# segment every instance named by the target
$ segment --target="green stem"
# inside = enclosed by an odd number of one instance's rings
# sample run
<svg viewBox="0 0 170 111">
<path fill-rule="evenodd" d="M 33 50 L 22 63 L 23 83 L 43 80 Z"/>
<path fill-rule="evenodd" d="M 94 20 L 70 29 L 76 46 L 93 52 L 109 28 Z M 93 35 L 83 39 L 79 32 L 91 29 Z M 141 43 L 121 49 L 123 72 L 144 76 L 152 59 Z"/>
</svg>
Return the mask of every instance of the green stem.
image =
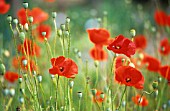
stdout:
<svg viewBox="0 0 170 111">
<path fill-rule="evenodd" d="M 96 69 L 96 77 L 95 86 L 93 87 L 97 88 L 98 76 L 99 70 L 99 66 L 97 64 Z"/>
<path fill-rule="evenodd" d="M 78 111 L 81 111 L 81 99 L 79 97 L 79 100 Z"/>
<path fill-rule="evenodd" d="M 7 105 L 5 109 L 5 111 L 9 111 L 8 110 L 13 100 L 13 98 L 11 96 L 10 98 Z"/>
<path fill-rule="evenodd" d="M 121 97 L 121 100 L 117 109 L 118 111 L 120 109 L 124 95 L 126 91 L 127 87 L 126 85 L 123 92 L 123 93 Z"/>
<path fill-rule="evenodd" d="M 58 74 L 57 82 L 56 93 L 56 97 L 55 108 L 57 111 L 57 98 L 58 90 L 59 78 L 60 76 Z"/>
</svg>

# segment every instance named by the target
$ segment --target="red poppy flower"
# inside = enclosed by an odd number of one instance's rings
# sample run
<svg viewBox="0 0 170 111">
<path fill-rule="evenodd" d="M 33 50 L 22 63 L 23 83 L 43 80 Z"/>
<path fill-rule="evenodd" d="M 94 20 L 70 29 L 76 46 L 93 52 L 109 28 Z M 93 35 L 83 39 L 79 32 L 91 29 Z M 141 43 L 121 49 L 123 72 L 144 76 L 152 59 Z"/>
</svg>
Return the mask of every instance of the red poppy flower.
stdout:
<svg viewBox="0 0 170 111">
<path fill-rule="evenodd" d="M 148 105 L 148 101 L 145 96 L 144 97 L 143 95 L 141 99 L 141 94 L 140 96 L 139 94 L 134 97 L 132 97 L 132 100 L 134 103 L 143 107 Z M 140 100 L 140 104 L 139 102 Z"/>
<path fill-rule="evenodd" d="M 150 71 L 154 72 L 158 72 L 160 67 L 160 61 L 153 57 L 145 54 L 143 59 L 142 62 L 147 65 L 147 69 Z"/>
<path fill-rule="evenodd" d="M 44 0 L 44 1 L 52 3 L 53 2 L 55 2 L 55 0 Z"/>
<path fill-rule="evenodd" d="M 158 25 L 162 25 L 163 26 L 167 25 L 167 14 L 164 12 L 160 10 L 156 10 L 158 11 L 155 11 L 154 17 L 155 21 Z"/>
<path fill-rule="evenodd" d="M 47 20 L 48 18 L 48 13 L 45 12 L 41 9 L 37 7 L 35 8 L 34 8 L 31 10 L 27 9 L 27 12 L 28 16 L 32 16 L 33 18 L 33 24 L 36 24 L 41 23 Z M 24 25 L 25 25 L 26 22 L 27 24 L 26 12 L 24 8 L 20 8 L 22 9 L 18 10 L 17 15 L 21 24 Z"/>
<path fill-rule="evenodd" d="M 11 72 L 7 71 L 4 76 L 5 79 L 10 82 L 13 83 L 19 78 L 19 75 L 17 73 L 13 72 Z"/>
<path fill-rule="evenodd" d="M 159 69 L 161 70 L 159 71 L 161 75 L 169 81 L 170 81 L 170 66 L 169 66 L 165 65 L 167 66 L 163 66 Z"/>
<path fill-rule="evenodd" d="M 106 29 L 98 28 L 100 29 L 89 29 L 87 30 L 89 37 L 92 43 L 93 42 L 94 44 L 101 45 L 105 45 L 109 42 L 110 34 Z"/>
<path fill-rule="evenodd" d="M 46 37 L 48 40 L 51 34 L 51 27 L 48 25 L 43 24 L 39 25 L 36 29 L 36 30 L 38 34 L 38 38 L 41 42 L 44 41 L 44 35 L 43 37 L 42 32 L 46 32 Z"/>
<path fill-rule="evenodd" d="M 41 8 L 35 7 L 37 8 L 33 8 L 30 14 L 32 16 L 33 16 L 34 19 L 33 22 L 35 24 L 41 23 L 47 20 L 49 16 L 48 13 L 44 12 Z"/>
<path fill-rule="evenodd" d="M 93 99 L 93 101 L 96 101 L 102 103 L 106 98 L 106 96 L 103 97 L 105 98 L 101 98 L 101 94 L 104 93 L 98 90 L 97 91 L 97 92 Z"/>
<path fill-rule="evenodd" d="M 36 44 L 34 42 L 33 47 L 32 49 L 32 41 L 28 39 L 25 39 L 24 43 L 24 47 L 23 49 L 22 44 L 18 45 L 18 51 L 22 53 L 23 54 L 24 54 L 24 50 L 25 50 L 26 54 L 33 56 L 33 55 L 40 56 L 40 47 Z"/>
<path fill-rule="evenodd" d="M 147 45 L 147 41 L 145 36 L 143 35 L 138 35 L 134 37 L 134 42 L 136 46 L 137 49 L 145 49 Z"/>
<path fill-rule="evenodd" d="M 102 61 L 107 60 L 107 53 L 102 49 L 102 45 L 101 47 L 97 46 L 93 47 L 90 51 L 90 56 L 95 60 Z"/>
<path fill-rule="evenodd" d="M 52 58 L 51 60 L 52 68 L 49 69 L 49 73 L 53 75 L 59 74 L 57 75 L 62 76 L 64 76 L 68 78 L 74 78 L 76 73 L 77 75 L 78 73 L 78 67 L 74 61 L 68 58 L 62 57 L 64 56 L 60 56 L 57 58 Z"/>
<path fill-rule="evenodd" d="M 5 1 L 6 0 L 0 0 L 0 14 L 4 14 L 7 13 L 10 8 L 10 4 L 6 4 Z"/>
<path fill-rule="evenodd" d="M 33 60 L 29 60 L 29 61 L 25 58 L 27 57 L 21 56 L 23 57 L 19 57 L 19 62 L 17 58 L 18 57 L 14 57 L 12 60 L 12 64 L 15 69 L 17 69 L 21 66 L 18 65 L 21 65 L 22 70 L 28 70 L 28 64 L 30 67 L 31 72 L 32 71 L 36 70 L 36 66 L 34 61 Z M 27 62 L 27 63 L 25 66 L 23 63 L 24 60 L 28 61 Z"/>
<path fill-rule="evenodd" d="M 128 66 L 130 62 L 131 61 L 128 61 L 127 57 L 123 56 L 117 56 L 115 59 L 115 65 L 114 65 L 116 69 L 121 66 Z"/>
<path fill-rule="evenodd" d="M 164 38 L 164 39 L 160 41 L 160 45 L 159 52 L 164 55 L 168 55 L 170 52 L 170 46 L 168 40 L 168 38 Z"/>
<path fill-rule="evenodd" d="M 123 54 L 129 57 L 130 57 L 130 56 L 135 54 L 136 47 L 134 43 L 135 42 L 133 42 L 130 40 L 126 38 L 122 35 L 118 35 L 120 36 L 117 36 L 113 42 L 107 46 L 107 49 L 113 51 L 114 53 Z"/>
<path fill-rule="evenodd" d="M 17 15 L 19 20 L 22 25 L 26 25 L 24 24 L 27 23 L 27 21 L 26 12 L 24 8 L 20 8 L 22 9 L 18 10 Z M 30 15 L 30 11 L 31 10 L 27 9 L 28 15 Z"/>
<path fill-rule="evenodd" d="M 142 72 L 140 72 L 136 69 L 130 66 L 121 66 L 117 68 L 115 72 L 115 79 L 121 84 L 125 84 L 127 86 L 133 86 L 137 88 L 138 88 L 138 87 L 140 83 L 140 89 L 142 85 L 143 87 L 144 82 L 143 78 L 144 79 L 141 73 Z"/>
</svg>

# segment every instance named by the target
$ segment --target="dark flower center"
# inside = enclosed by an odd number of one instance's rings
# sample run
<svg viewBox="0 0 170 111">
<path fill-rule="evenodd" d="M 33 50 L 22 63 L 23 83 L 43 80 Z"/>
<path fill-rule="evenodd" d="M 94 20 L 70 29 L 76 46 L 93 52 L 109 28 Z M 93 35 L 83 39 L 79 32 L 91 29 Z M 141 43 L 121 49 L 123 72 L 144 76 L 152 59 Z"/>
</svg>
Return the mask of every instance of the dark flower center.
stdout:
<svg viewBox="0 0 170 111">
<path fill-rule="evenodd" d="M 59 67 L 59 69 L 62 73 L 64 71 L 64 67 Z"/>
<path fill-rule="evenodd" d="M 126 81 L 127 83 L 131 81 L 131 78 L 126 78 Z"/>
</svg>

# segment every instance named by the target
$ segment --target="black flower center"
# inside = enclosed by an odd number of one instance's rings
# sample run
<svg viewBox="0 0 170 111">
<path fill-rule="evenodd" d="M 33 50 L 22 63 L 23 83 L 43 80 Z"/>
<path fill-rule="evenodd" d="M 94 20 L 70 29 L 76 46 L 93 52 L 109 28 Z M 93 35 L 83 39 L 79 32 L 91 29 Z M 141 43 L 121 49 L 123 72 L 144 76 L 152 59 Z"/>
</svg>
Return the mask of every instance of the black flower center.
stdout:
<svg viewBox="0 0 170 111">
<path fill-rule="evenodd" d="M 64 71 L 64 67 L 59 67 L 59 69 L 62 73 Z"/>
<path fill-rule="evenodd" d="M 127 83 L 131 81 L 131 78 L 126 78 L 126 81 Z"/>
</svg>

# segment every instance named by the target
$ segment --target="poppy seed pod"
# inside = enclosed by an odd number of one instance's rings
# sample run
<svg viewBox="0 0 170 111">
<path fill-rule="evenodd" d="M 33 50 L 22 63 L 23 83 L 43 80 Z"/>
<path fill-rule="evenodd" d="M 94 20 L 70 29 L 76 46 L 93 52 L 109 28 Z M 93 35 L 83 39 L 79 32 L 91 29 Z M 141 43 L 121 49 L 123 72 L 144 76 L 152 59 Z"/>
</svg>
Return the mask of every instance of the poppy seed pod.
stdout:
<svg viewBox="0 0 170 111">
<path fill-rule="evenodd" d="M 56 12 L 52 12 L 52 17 L 55 18 L 56 18 L 57 14 Z"/>
<path fill-rule="evenodd" d="M 61 26 L 60 27 L 63 32 L 65 29 L 66 29 L 65 24 L 61 24 Z"/>
<path fill-rule="evenodd" d="M 12 21 L 12 17 L 9 15 L 8 14 L 7 20 L 10 24 Z"/>
<path fill-rule="evenodd" d="M 43 82 L 42 81 L 42 76 L 40 75 L 39 74 L 37 78 L 39 83 Z"/>
<path fill-rule="evenodd" d="M 70 23 L 70 18 L 68 16 L 66 19 L 66 23 Z"/>
<path fill-rule="evenodd" d="M 64 35 L 65 33 L 65 37 L 69 37 L 69 31 L 65 31 Z"/>
<path fill-rule="evenodd" d="M 42 35 L 45 36 L 46 36 L 46 32 L 42 32 Z"/>
<path fill-rule="evenodd" d="M 24 28 L 27 32 L 29 28 L 28 26 L 28 23 L 25 23 Z"/>
<path fill-rule="evenodd" d="M 19 24 L 19 27 L 22 31 L 23 29 L 23 25 L 21 24 Z"/>
<path fill-rule="evenodd" d="M 19 83 L 22 83 L 22 77 L 19 77 L 18 80 Z"/>
<path fill-rule="evenodd" d="M 123 107 L 125 107 L 126 103 L 126 101 L 123 101 L 122 104 Z"/>
<path fill-rule="evenodd" d="M 158 81 L 159 83 L 163 80 L 162 79 L 161 77 L 158 77 Z"/>
<path fill-rule="evenodd" d="M 28 19 L 28 20 L 31 24 L 33 21 L 33 17 L 31 15 Z"/>
<path fill-rule="evenodd" d="M 102 92 L 100 95 L 100 96 L 103 100 L 105 98 L 105 94 Z"/>
<path fill-rule="evenodd" d="M 70 80 L 69 83 L 70 88 L 73 88 L 74 85 L 74 81 Z"/>
<path fill-rule="evenodd" d="M 136 34 L 136 33 L 135 29 L 131 29 L 130 32 L 130 33 L 133 38 Z"/>
<path fill-rule="evenodd" d="M 98 67 L 99 63 L 98 59 L 97 61 L 96 59 L 94 62 L 95 67 Z"/>
<path fill-rule="evenodd" d="M 95 96 L 97 92 L 97 90 L 95 89 L 91 89 L 92 95 Z"/>
<path fill-rule="evenodd" d="M 26 67 L 28 63 L 28 62 L 25 58 L 23 61 L 22 59 L 22 64 Z"/>
<path fill-rule="evenodd" d="M 155 80 L 152 84 L 153 89 L 157 89 L 158 87 L 158 82 L 156 81 Z"/>
<path fill-rule="evenodd" d="M 13 19 L 13 23 L 18 24 L 18 19 L 14 18 L 16 19 Z"/>
<path fill-rule="evenodd" d="M 12 98 L 15 94 L 15 89 L 14 88 L 10 88 L 9 93 L 11 97 L 12 95 Z"/>
<path fill-rule="evenodd" d="M 82 92 L 78 92 L 77 94 L 78 94 L 79 99 L 82 98 Z"/>
<path fill-rule="evenodd" d="M 5 88 L 3 90 L 3 95 L 6 96 L 9 94 L 9 89 Z"/>
<path fill-rule="evenodd" d="M 19 38 L 22 44 L 24 43 L 25 38 L 25 34 L 26 33 L 22 32 L 19 34 Z"/>
<path fill-rule="evenodd" d="M 23 97 L 19 97 L 19 101 L 22 105 L 24 102 L 24 98 Z"/>
<path fill-rule="evenodd" d="M 23 2 L 23 6 L 26 10 L 28 7 L 28 3 L 27 2 Z"/>
<path fill-rule="evenodd" d="M 58 35 L 58 36 L 62 36 L 62 30 L 60 29 L 57 31 Z"/>
<path fill-rule="evenodd" d="M 6 71 L 6 69 L 4 65 L 0 59 L 0 75 L 4 75 Z"/>
</svg>

